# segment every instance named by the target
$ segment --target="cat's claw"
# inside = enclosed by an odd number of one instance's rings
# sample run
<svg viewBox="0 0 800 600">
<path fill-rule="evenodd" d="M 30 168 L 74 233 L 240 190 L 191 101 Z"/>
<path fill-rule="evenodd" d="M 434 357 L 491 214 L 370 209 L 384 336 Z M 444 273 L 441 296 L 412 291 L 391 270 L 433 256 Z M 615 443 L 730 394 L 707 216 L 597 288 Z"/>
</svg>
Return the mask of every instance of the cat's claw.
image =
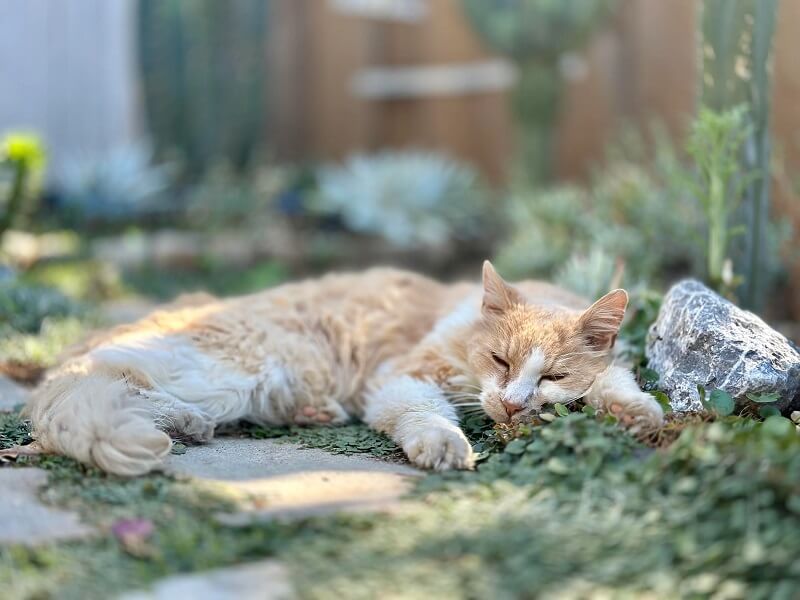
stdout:
<svg viewBox="0 0 800 600">
<path fill-rule="evenodd" d="M 470 444 L 463 432 L 454 426 L 447 428 L 442 426 L 429 429 L 421 433 L 411 436 L 403 446 L 404 451 L 412 463 L 420 467 L 441 471 L 453 469 L 472 469 L 476 460 Z"/>
</svg>

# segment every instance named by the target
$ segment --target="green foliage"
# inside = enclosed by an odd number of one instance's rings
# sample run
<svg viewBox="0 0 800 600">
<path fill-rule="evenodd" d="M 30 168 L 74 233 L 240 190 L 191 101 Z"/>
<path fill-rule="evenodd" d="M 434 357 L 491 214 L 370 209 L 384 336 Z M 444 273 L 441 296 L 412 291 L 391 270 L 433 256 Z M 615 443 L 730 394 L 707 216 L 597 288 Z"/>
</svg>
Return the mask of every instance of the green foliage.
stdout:
<svg viewBox="0 0 800 600">
<path fill-rule="evenodd" d="M 610 0 L 463 0 L 466 13 L 477 30 L 495 49 L 517 60 L 533 58 L 552 61 L 558 59 L 563 53 L 582 47 L 604 18 L 610 14 L 615 2 Z"/>
<path fill-rule="evenodd" d="M 66 348 L 82 339 L 86 333 L 87 322 L 74 317 L 61 319 L 47 318 L 42 321 L 38 334 L 22 333 L 11 328 L 0 331 L 0 361 L 45 367 L 53 366 L 61 354 Z"/>
<path fill-rule="evenodd" d="M 707 275 L 711 284 L 724 294 L 730 295 L 739 281 L 733 274 L 733 268 L 729 253 L 731 242 L 736 232 L 731 225 L 732 217 L 740 202 L 743 190 L 757 174 L 744 171 L 739 159 L 743 146 L 750 134 L 750 130 L 745 119 L 746 109 L 742 106 L 723 112 L 716 112 L 703 108 L 692 128 L 687 149 L 696 166 L 698 179 L 692 186 L 693 195 L 701 204 L 705 213 L 707 225 Z"/>
<path fill-rule="evenodd" d="M 748 105 L 744 116 L 748 129 L 745 150 L 737 156 L 743 172 L 756 172 L 762 176 L 746 182 L 743 191 L 747 201 L 737 218 L 745 224 L 746 241 L 745 250 L 739 258 L 740 269 L 745 273 L 743 290 L 745 303 L 753 308 L 759 309 L 764 302 L 765 284 L 776 273 L 775 248 L 770 248 L 776 234 L 774 226 L 769 222 L 771 155 L 771 143 L 769 129 L 771 82 L 770 67 L 778 0 L 707 0 L 703 3 L 702 30 L 702 54 L 703 62 L 701 86 L 702 103 L 718 111 L 729 110 L 738 105 Z"/>
<path fill-rule="evenodd" d="M 798 544 L 793 532 L 800 523 L 797 478 L 800 438 L 781 423 L 760 425 L 740 420 L 687 430 L 669 450 L 649 454 L 617 428 L 574 413 L 512 441 L 473 472 L 429 477 L 421 483 L 425 503 L 397 518 L 346 519 L 351 534 L 342 541 L 322 536 L 293 549 L 291 556 L 302 565 L 301 594 L 314 599 L 332 594 L 350 598 L 371 598 L 381 590 L 401 586 L 407 596 L 516 598 L 536 589 L 536 596 L 583 597 L 705 597 L 714 592 L 723 597 L 790 597 L 800 580 L 795 560 Z M 322 556 L 337 556 L 337 561 L 323 561 Z M 347 553 L 336 551 L 344 543 Z"/>
<path fill-rule="evenodd" d="M 3 210 L 0 214 L 0 239 L 4 232 L 12 226 L 22 211 L 24 203 L 31 193 L 31 182 L 41 177 L 45 161 L 45 154 L 42 144 L 36 136 L 23 133 L 11 133 L 0 141 L 0 176 L 4 170 L 10 171 L 10 182 L 4 198 L 0 198 L 0 206 Z M 0 185 L 0 192 L 4 192 L 4 186 Z"/>
<path fill-rule="evenodd" d="M 144 0 L 138 3 L 138 42 L 145 113 L 159 153 L 175 153 L 184 161 L 188 173 L 197 174 L 222 159 L 240 169 L 251 163 L 260 151 L 265 131 L 266 84 L 265 47 L 268 13 L 267 3 L 257 0 L 239 0 L 223 3 L 212 0 Z"/>
<path fill-rule="evenodd" d="M 168 165 L 155 165 L 153 150 L 140 144 L 120 147 L 99 158 L 72 158 L 66 162 L 59 175 L 57 188 L 62 203 L 56 216 L 60 225 L 67 224 L 77 229 L 120 224 L 127 226 L 154 218 L 164 212 L 169 207 L 165 193 L 174 175 Z"/>
<path fill-rule="evenodd" d="M 39 262 L 28 269 L 18 277 L 23 285 L 38 288 L 48 288 L 79 302 L 98 302 L 123 297 L 127 292 L 118 269 L 112 264 L 92 259 L 79 259 Z"/>
<path fill-rule="evenodd" d="M 252 293 L 283 282 L 287 276 L 287 270 L 283 264 L 275 261 L 264 261 L 248 267 L 234 267 L 209 259 L 195 269 L 162 269 L 152 265 L 148 265 L 122 273 L 125 286 L 141 294 L 165 300 L 169 300 L 182 293 L 203 290 L 223 296 Z"/>
<path fill-rule="evenodd" d="M 491 227 L 488 199 L 477 174 L 473 169 L 439 154 L 404 151 L 352 156 L 342 165 L 324 167 L 318 171 L 319 191 L 311 208 L 318 214 L 339 216 L 347 227 L 353 231 L 378 235 L 401 247 L 424 244 L 439 245 L 457 239 L 473 239 L 487 234 Z"/>
<path fill-rule="evenodd" d="M 563 56 L 584 46 L 592 34 L 611 12 L 617 2 L 609 0 L 463 0 L 466 14 L 477 31 L 492 47 L 513 59 L 519 68 L 519 80 L 514 92 L 513 105 L 521 127 L 520 144 L 526 174 L 532 182 L 549 176 L 553 126 L 556 121 L 563 78 L 559 63 Z"/>
<path fill-rule="evenodd" d="M 18 413 L 14 412 L 0 412 L 0 449 L 5 449 L 13 446 L 26 444 L 32 441 L 29 424 L 22 420 Z"/>
<path fill-rule="evenodd" d="M 474 472 L 455 472 L 427 476 L 402 510 L 382 515 L 343 514 L 290 523 L 264 522 L 240 528 L 224 527 L 213 516 L 228 507 L 225 500 L 192 484 L 156 474 L 130 480 L 109 476 L 59 457 L 38 461 L 52 475 L 44 499 L 76 509 L 103 532 L 93 541 L 36 548 L 0 547 L 0 586 L 16 597 L 53 594 L 66 598 L 96 598 L 149 583 L 168 574 L 218 567 L 272 555 L 289 566 L 300 598 L 375 598 L 389 589 L 402 590 L 403 597 L 525 597 L 534 589 L 537 595 L 578 599 L 599 594 L 609 597 L 705 597 L 790 598 L 800 582 L 797 560 L 800 544 L 795 533 L 800 525 L 800 438 L 790 420 L 775 416 L 762 423 L 734 417 L 685 430 L 670 447 L 654 453 L 616 426 L 583 413 L 569 413 L 546 425 L 481 430 L 487 457 Z M 118 519 L 145 518 L 154 524 L 155 534 L 146 540 L 145 552 L 137 555 L 107 532 Z M 25 425 L 11 417 L 0 429 L 13 432 L 11 443 L 25 439 Z M 316 447 L 343 450 L 360 442 L 333 442 L 329 438 Z M 342 437 L 366 439 L 354 429 Z M 281 435 L 285 432 L 262 430 L 264 435 Z"/>
<path fill-rule="evenodd" d="M 257 439 L 275 439 L 284 441 L 288 443 L 296 443 L 307 448 L 316 448 L 336 454 L 367 454 L 378 457 L 402 456 L 401 451 L 393 441 L 386 436 L 373 430 L 362 424 L 334 427 L 265 427 L 253 425 L 244 425 L 242 431 L 248 436 Z"/>
<path fill-rule="evenodd" d="M 82 311 L 80 306 L 57 290 L 49 287 L 23 285 L 13 282 L 0 282 L 0 329 L 11 329 L 23 333 L 38 333 L 46 317 L 56 319 L 79 315 Z"/>
<path fill-rule="evenodd" d="M 216 163 L 203 173 L 202 178 L 186 190 L 185 209 L 182 218 L 188 227 L 197 230 L 211 230 L 226 227 L 257 226 L 274 216 L 274 202 L 276 197 L 286 186 L 289 175 L 287 171 L 276 167 L 253 169 L 243 173 L 238 173 L 227 163 Z"/>
<path fill-rule="evenodd" d="M 580 293 L 596 296 L 609 290 L 611 285 L 631 285 L 643 280 L 655 285 L 659 278 L 688 270 L 695 260 L 698 246 L 695 235 L 700 225 L 700 215 L 689 202 L 683 210 L 676 210 L 675 166 L 663 158 L 651 172 L 628 161 L 617 159 L 597 173 L 588 189 L 566 186 L 537 190 L 513 189 L 508 215 L 508 233 L 496 252 L 497 267 L 510 278 L 539 277 L 550 278 Z"/>
</svg>

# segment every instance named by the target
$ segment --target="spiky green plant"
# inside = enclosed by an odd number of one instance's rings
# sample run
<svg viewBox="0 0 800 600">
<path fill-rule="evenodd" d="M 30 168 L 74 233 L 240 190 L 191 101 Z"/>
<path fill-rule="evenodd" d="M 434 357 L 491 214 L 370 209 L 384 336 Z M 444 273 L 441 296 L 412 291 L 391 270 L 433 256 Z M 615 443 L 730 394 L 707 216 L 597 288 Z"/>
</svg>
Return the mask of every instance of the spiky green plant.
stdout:
<svg viewBox="0 0 800 600">
<path fill-rule="evenodd" d="M 745 226 L 746 238 L 746 251 L 740 261 L 744 284 L 742 291 L 744 303 L 757 310 L 763 303 L 766 279 L 774 269 L 770 269 L 771 262 L 766 250 L 767 240 L 773 229 L 769 221 L 771 144 L 769 132 L 770 66 L 778 0 L 705 0 L 702 6 L 702 65 L 701 94 L 703 104 L 720 111 L 745 103 L 749 106 L 742 117 L 749 127 L 749 133 L 743 144 L 739 159 L 744 170 L 761 172 L 763 176 L 749 181 L 744 190 L 746 201 L 741 219 Z"/>
<path fill-rule="evenodd" d="M 697 169 L 697 179 L 692 185 L 693 194 L 701 203 L 706 216 L 707 230 L 707 276 L 711 284 L 728 296 L 740 281 L 734 274 L 730 252 L 731 241 L 742 228 L 732 227 L 732 218 L 741 200 L 743 191 L 760 174 L 753 172 L 744 172 L 740 159 L 742 149 L 751 134 L 751 128 L 746 119 L 746 106 L 741 106 L 722 112 L 716 112 L 709 109 L 701 109 L 699 117 L 694 122 L 687 147 Z"/>
<path fill-rule="evenodd" d="M 190 172 L 197 173 L 217 162 L 227 162 L 239 168 L 246 166 L 261 149 L 264 127 L 266 75 L 264 63 L 264 45 L 268 15 L 268 3 L 258 0 L 234 0 L 227 2 L 212 0 L 142 0 L 138 4 L 139 52 L 145 113 L 158 152 L 178 152 Z"/>
</svg>

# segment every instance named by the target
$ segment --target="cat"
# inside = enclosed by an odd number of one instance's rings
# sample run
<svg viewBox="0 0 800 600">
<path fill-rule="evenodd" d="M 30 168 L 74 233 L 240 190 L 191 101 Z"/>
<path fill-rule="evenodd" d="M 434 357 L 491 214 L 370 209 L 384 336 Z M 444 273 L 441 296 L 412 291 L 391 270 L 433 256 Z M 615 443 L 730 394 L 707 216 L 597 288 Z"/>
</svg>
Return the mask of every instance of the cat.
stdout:
<svg viewBox="0 0 800 600">
<path fill-rule="evenodd" d="M 587 404 L 617 415 L 623 424 L 640 429 L 659 427 L 664 415 L 652 396 L 640 390 L 631 371 L 613 363 L 612 349 L 629 300 L 624 290 L 614 290 L 593 304 L 553 285 L 532 281 L 510 285 L 485 261 L 482 285 L 469 283 L 443 284 L 411 272 L 382 268 L 291 283 L 248 296 L 220 300 L 204 294 L 188 295 L 134 323 L 102 332 L 73 349 L 34 392 L 26 410 L 33 424 L 33 435 L 44 451 L 63 454 L 116 475 L 135 476 L 156 469 L 171 449 L 171 435 L 200 443 L 211 441 L 217 425 L 240 420 L 276 425 L 335 425 L 358 419 L 393 438 L 414 465 L 437 470 L 473 468 L 475 460 L 471 445 L 459 427 L 459 411 L 483 411 L 496 422 L 507 423 L 529 418 L 550 403 L 568 404 L 582 397 Z"/>
</svg>

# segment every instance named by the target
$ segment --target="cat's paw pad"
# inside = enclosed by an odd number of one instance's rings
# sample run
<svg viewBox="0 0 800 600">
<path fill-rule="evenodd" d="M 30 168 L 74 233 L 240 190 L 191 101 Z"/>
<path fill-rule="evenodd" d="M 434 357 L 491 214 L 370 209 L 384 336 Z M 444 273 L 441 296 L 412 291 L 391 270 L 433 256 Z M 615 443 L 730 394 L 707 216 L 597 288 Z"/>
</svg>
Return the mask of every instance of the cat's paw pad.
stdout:
<svg viewBox="0 0 800 600">
<path fill-rule="evenodd" d="M 470 469 L 474 467 L 475 458 L 471 445 L 462 431 L 454 427 L 435 427 L 411 436 L 402 447 L 411 462 L 420 467 L 442 471 L 452 469 Z"/>
<path fill-rule="evenodd" d="M 641 392 L 617 397 L 607 403 L 608 411 L 617 417 L 622 424 L 635 431 L 642 431 L 655 429 L 661 426 L 664 418 L 663 409 L 653 396 L 645 392 Z"/>
</svg>

